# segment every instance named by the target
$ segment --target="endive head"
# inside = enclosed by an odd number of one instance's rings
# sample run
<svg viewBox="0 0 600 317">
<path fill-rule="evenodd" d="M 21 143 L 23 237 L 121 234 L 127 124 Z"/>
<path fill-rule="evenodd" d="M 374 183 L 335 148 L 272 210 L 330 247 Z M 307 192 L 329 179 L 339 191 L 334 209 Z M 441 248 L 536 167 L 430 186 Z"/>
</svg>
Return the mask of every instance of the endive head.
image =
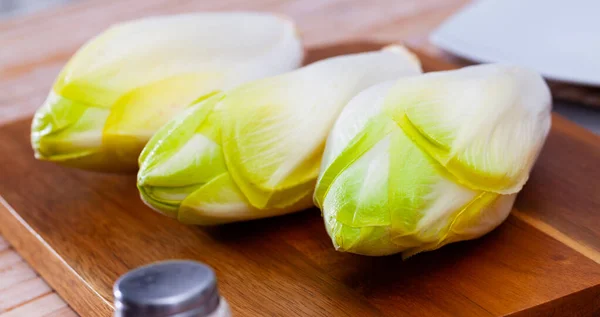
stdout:
<svg viewBox="0 0 600 317">
<path fill-rule="evenodd" d="M 518 67 L 502 65 L 471 66 L 460 70 L 432 73 L 380 84 L 363 91 L 350 101 L 338 118 L 329 136 L 315 193 L 315 202 L 322 210 L 327 230 L 337 250 L 369 255 L 383 255 L 402 252 L 406 255 L 438 248 L 450 242 L 476 238 L 492 230 L 507 217 L 517 193 L 526 181 L 550 128 L 551 99 L 548 87 L 538 74 Z"/>
<path fill-rule="evenodd" d="M 35 115 L 32 126 L 32 144 L 37 158 L 83 168 L 109 171 L 136 170 L 138 154 L 148 140 L 160 126 L 194 102 L 249 81 L 289 71 L 301 65 L 303 49 L 294 25 L 290 20 L 270 14 L 237 12 L 233 13 L 199 13 L 148 18 L 116 25 L 84 45 L 67 64 L 58 77 L 47 100 Z"/>
<path fill-rule="evenodd" d="M 140 170 L 138 174 L 138 184 L 143 200 L 154 208 L 188 223 L 213 224 L 259 218 L 297 211 L 312 205 L 312 194 L 317 176 L 325 141 L 331 127 L 343 107 L 356 93 L 376 83 L 420 73 L 420 64 L 414 56 L 401 46 L 395 46 L 376 52 L 342 56 L 324 60 L 289 73 L 249 83 L 198 103 L 161 129 L 150 141 L 140 157 Z"/>
</svg>

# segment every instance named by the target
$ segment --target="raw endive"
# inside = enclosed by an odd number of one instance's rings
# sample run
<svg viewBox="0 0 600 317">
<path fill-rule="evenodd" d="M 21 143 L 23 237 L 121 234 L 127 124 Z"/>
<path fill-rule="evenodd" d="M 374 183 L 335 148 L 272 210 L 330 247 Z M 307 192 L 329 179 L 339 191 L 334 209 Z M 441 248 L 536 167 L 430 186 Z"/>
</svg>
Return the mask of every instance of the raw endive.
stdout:
<svg viewBox="0 0 600 317">
<path fill-rule="evenodd" d="M 436 249 L 448 243 L 479 237 L 499 225 L 509 214 L 516 195 L 524 184 L 545 140 L 550 127 L 551 98 L 548 87 L 539 75 L 526 69 L 502 65 L 485 65 L 444 72 L 432 73 L 377 85 L 362 92 L 350 101 L 338 118 L 328 138 L 315 194 L 315 202 L 322 210 L 326 228 L 337 250 L 367 255 L 384 255 L 402 252 L 406 256 L 423 251 Z"/>
<path fill-rule="evenodd" d="M 185 223 L 208 225 L 266 217 L 297 211 L 312 205 L 312 196 L 326 138 L 333 123 L 345 104 L 358 92 L 377 83 L 420 73 L 420 64 L 414 56 L 401 46 L 392 46 L 381 51 L 330 58 L 289 73 L 249 83 L 197 103 L 158 131 L 141 154 L 138 184 L 143 200 L 152 207 Z"/>
<path fill-rule="evenodd" d="M 303 56 L 303 49 L 294 25 L 290 20 L 269 14 L 236 12 L 238 13 L 201 13 L 147 18 L 116 25 L 84 45 L 72 58 L 60 73 L 45 103 L 36 113 L 33 121 L 31 138 L 36 157 L 70 166 L 103 171 L 124 171 L 137 169 L 137 159 L 142 148 L 158 128 L 195 101 L 249 81 L 290 71 L 300 66 Z"/>
</svg>

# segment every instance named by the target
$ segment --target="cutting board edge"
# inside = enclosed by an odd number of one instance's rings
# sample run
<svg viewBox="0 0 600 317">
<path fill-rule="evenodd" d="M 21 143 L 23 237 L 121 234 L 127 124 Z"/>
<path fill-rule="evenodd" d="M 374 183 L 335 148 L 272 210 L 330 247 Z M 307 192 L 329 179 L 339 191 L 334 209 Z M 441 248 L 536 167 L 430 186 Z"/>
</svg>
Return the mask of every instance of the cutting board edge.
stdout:
<svg viewBox="0 0 600 317">
<path fill-rule="evenodd" d="M 0 194 L 0 232 L 3 236 L 20 255 L 80 316 L 101 317 L 107 317 L 112 316 L 114 309 L 112 304 L 104 299 L 95 291 L 58 255 L 54 249 L 35 232 L 8 203 Z M 88 300 L 96 297 L 100 300 Z"/>
</svg>

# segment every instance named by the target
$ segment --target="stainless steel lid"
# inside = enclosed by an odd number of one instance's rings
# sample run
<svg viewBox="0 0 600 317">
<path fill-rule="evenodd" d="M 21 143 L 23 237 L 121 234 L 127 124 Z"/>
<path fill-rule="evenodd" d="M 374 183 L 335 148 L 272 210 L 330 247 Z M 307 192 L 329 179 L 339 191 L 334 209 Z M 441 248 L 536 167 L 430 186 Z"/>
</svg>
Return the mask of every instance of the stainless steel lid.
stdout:
<svg viewBox="0 0 600 317">
<path fill-rule="evenodd" d="M 207 316 L 218 308 L 220 298 L 217 287 L 215 275 L 211 268 L 201 263 L 190 261 L 165 261 L 138 268 L 127 273 L 119 278 L 115 284 L 113 289 L 115 301 L 115 316 L 122 317 L 142 316 L 147 317 L 192 317 Z"/>
</svg>

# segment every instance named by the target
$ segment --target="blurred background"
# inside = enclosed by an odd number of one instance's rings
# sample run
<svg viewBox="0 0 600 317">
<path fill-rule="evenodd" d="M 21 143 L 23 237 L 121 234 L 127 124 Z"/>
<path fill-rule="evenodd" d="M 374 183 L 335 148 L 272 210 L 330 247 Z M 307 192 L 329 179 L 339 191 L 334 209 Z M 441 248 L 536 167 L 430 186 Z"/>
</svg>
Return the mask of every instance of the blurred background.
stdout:
<svg viewBox="0 0 600 317">
<path fill-rule="evenodd" d="M 77 0 L 0 0 L 0 18 L 4 19 L 20 15 L 26 14 L 47 8 L 60 5 Z"/>
</svg>

